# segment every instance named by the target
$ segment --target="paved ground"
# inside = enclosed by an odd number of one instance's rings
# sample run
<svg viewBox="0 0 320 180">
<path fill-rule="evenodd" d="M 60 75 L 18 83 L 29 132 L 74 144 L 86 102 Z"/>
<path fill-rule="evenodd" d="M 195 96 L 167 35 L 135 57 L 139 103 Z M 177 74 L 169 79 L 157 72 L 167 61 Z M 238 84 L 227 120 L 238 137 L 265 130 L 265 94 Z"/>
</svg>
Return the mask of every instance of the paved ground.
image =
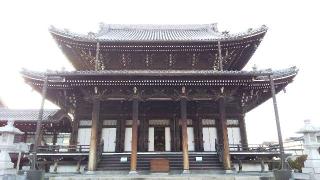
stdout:
<svg viewBox="0 0 320 180">
<path fill-rule="evenodd" d="M 137 175 L 130 175 L 122 173 L 114 172 L 96 172 L 92 174 L 46 174 L 46 179 L 53 180 L 94 180 L 129 180 L 133 179 L 140 180 L 261 180 L 274 180 L 273 173 L 270 172 L 266 173 L 227 173 L 229 174 L 221 173 L 208 173 L 208 172 L 184 174 L 176 173 L 165 174 L 161 173 L 151 174 L 146 174 L 141 172 Z"/>
</svg>

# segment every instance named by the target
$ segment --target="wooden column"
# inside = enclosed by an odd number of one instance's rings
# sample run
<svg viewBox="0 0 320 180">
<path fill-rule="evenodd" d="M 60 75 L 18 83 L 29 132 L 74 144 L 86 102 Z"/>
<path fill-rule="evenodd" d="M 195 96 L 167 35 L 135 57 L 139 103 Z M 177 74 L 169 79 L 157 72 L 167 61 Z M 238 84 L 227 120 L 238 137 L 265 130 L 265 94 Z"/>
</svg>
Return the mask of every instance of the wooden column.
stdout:
<svg viewBox="0 0 320 180">
<path fill-rule="evenodd" d="M 203 138 L 203 129 L 202 118 L 198 117 L 197 119 L 198 123 L 198 131 L 199 145 L 199 151 L 202 152 L 204 151 Z"/>
<path fill-rule="evenodd" d="M 24 132 L 23 137 L 23 138 L 22 142 L 27 143 L 27 136 L 28 136 L 27 132 Z"/>
<path fill-rule="evenodd" d="M 119 150 L 120 152 L 124 152 L 125 135 L 126 125 L 126 118 L 123 117 L 123 119 L 121 119 L 121 127 L 120 134 L 121 132 L 120 139 L 120 146 Z"/>
<path fill-rule="evenodd" d="M 129 175 L 130 174 L 136 174 L 137 166 L 137 151 L 138 133 L 138 100 L 136 97 L 133 99 L 132 106 L 132 134 L 131 159 L 131 166 Z"/>
<path fill-rule="evenodd" d="M 181 118 L 182 136 L 182 142 L 183 160 L 183 173 L 189 173 L 189 164 L 188 147 L 188 142 L 187 125 L 187 102 L 186 97 L 182 97 L 180 102 Z"/>
<path fill-rule="evenodd" d="M 192 120 L 192 125 L 193 129 L 194 137 L 195 151 L 198 152 L 199 150 L 199 134 L 198 119 L 195 117 L 193 117 Z"/>
<path fill-rule="evenodd" d="M 180 152 L 181 152 L 181 135 L 180 122 L 179 124 L 180 119 L 180 117 L 179 119 L 176 115 L 176 117 L 174 117 L 175 134 L 174 139 L 175 137 L 175 151 Z"/>
<path fill-rule="evenodd" d="M 227 127 L 227 123 L 225 108 L 225 101 L 224 97 L 220 97 L 218 101 L 219 101 L 219 123 L 220 127 L 221 137 L 220 141 L 223 147 L 223 161 L 224 169 L 227 170 L 231 170 L 231 164 L 229 148 L 228 136 Z"/>
<path fill-rule="evenodd" d="M 116 129 L 116 142 L 115 147 L 116 145 L 115 149 L 115 152 L 122 152 L 120 151 L 121 147 L 121 120 L 119 119 L 117 120 Z"/>
<path fill-rule="evenodd" d="M 98 99 L 94 99 L 93 101 L 92 114 L 92 121 L 91 132 L 90 147 L 89 154 L 88 167 L 88 171 L 95 171 L 96 169 L 97 163 L 97 159 L 98 141 L 98 126 L 99 122 L 100 106 L 100 102 Z"/>
<path fill-rule="evenodd" d="M 145 121 L 145 117 L 141 116 L 140 117 L 139 121 L 140 121 L 138 129 L 139 129 L 138 144 L 138 151 L 143 152 L 145 151 L 144 146 L 144 139 L 145 141 L 144 137 L 146 136 L 145 133 L 145 129 L 148 128 L 144 126 L 146 126 L 145 123 L 146 123 Z"/>
<path fill-rule="evenodd" d="M 147 138 L 149 138 L 148 133 L 149 135 L 149 121 L 146 117 L 145 115 L 143 119 L 144 123 L 144 128 L 141 130 L 144 132 L 143 141 L 143 149 L 141 149 L 145 152 L 148 152 L 149 139 Z"/>
<path fill-rule="evenodd" d="M 53 145 L 56 145 L 57 141 L 57 135 L 58 135 L 56 131 L 55 132 L 54 130 L 53 135 L 52 141 Z"/>
<path fill-rule="evenodd" d="M 74 118 L 72 122 L 72 131 L 70 137 L 69 144 L 72 145 L 77 145 L 78 143 L 78 135 L 79 125 L 80 121 L 78 115 L 79 117 L 78 112 L 78 110 L 75 110 L 74 114 Z"/>
<path fill-rule="evenodd" d="M 241 140 L 241 144 L 243 148 L 247 149 L 248 147 L 248 143 L 247 136 L 246 127 L 244 115 L 241 115 L 238 120 L 239 122 L 240 136 Z"/>
</svg>

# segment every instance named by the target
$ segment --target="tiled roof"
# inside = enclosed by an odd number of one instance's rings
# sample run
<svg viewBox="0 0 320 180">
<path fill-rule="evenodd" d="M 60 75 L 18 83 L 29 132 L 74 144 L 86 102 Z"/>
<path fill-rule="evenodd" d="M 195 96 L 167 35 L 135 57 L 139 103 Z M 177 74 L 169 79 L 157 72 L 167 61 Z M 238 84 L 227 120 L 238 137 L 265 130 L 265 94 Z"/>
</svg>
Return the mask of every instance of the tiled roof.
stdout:
<svg viewBox="0 0 320 180">
<path fill-rule="evenodd" d="M 53 71 L 47 72 L 51 77 L 52 81 L 64 81 L 60 77 L 67 76 L 258 76 L 261 80 L 264 76 L 273 74 L 274 78 L 281 77 L 290 76 L 296 74 L 298 70 L 296 67 L 287 68 L 287 69 L 272 71 L 271 69 L 252 71 L 227 71 L 205 70 L 117 70 L 85 71 Z M 39 80 L 43 79 L 46 73 L 40 72 L 31 71 L 24 69 L 22 72 L 23 75 L 33 79 L 37 79 Z"/>
<path fill-rule="evenodd" d="M 38 118 L 39 110 L 33 109 L 25 109 L 27 110 L 21 109 L 16 109 L 0 108 L 0 119 L 1 121 L 6 120 L 25 121 L 34 121 L 38 120 Z M 45 109 L 43 113 L 43 120 L 51 120 L 51 118 L 60 110 L 56 109 Z"/>
<path fill-rule="evenodd" d="M 88 33 L 88 35 L 79 34 L 73 33 L 67 30 L 61 30 L 54 27 L 50 28 L 51 33 L 79 40 L 90 41 L 122 42 L 122 41 L 127 42 L 127 41 L 132 42 L 138 41 L 139 42 L 155 42 L 162 41 L 160 42 L 177 41 L 206 41 L 229 40 L 254 36 L 258 34 L 264 33 L 268 30 L 266 26 L 262 26 L 259 28 L 254 30 L 250 29 L 246 32 L 234 34 L 230 34 L 225 32 L 218 32 L 216 24 L 203 24 L 181 25 L 156 25 L 144 24 L 146 25 L 132 24 L 125 25 L 119 24 L 101 24 L 99 33 Z"/>
</svg>

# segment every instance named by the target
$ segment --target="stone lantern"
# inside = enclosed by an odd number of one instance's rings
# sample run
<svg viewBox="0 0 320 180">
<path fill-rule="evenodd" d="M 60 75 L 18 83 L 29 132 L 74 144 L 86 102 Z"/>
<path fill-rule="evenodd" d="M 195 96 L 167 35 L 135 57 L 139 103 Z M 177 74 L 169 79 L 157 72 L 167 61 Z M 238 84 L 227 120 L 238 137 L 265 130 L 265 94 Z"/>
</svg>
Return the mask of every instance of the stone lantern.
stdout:
<svg viewBox="0 0 320 180">
<path fill-rule="evenodd" d="M 18 145 L 14 143 L 14 136 L 17 134 L 24 134 L 21 131 L 13 126 L 14 122 L 15 121 L 9 121 L 8 119 L 7 125 L 3 127 L 0 127 L 0 171 L 0 175 L 8 174 L 12 174 L 15 173 L 14 165 L 11 161 L 11 159 L 9 155 L 9 152 L 15 152 L 19 151 Z"/>
<path fill-rule="evenodd" d="M 302 133 L 304 136 L 304 149 L 307 155 L 307 159 L 304 163 L 304 167 L 302 170 L 303 173 L 310 174 L 313 179 L 320 179 L 320 157 L 319 150 L 320 144 L 319 140 L 316 136 L 320 136 L 320 128 L 315 127 L 311 124 L 310 120 L 305 120 L 304 122 L 305 124 L 303 128 L 298 131 L 298 133 Z"/>
</svg>

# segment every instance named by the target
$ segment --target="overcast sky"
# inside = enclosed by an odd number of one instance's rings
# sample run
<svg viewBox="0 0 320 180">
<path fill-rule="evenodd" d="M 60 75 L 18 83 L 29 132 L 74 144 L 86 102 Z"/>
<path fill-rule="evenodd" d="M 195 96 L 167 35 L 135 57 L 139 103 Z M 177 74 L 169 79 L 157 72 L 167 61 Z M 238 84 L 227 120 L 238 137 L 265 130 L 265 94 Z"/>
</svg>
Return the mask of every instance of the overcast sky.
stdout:
<svg viewBox="0 0 320 180">
<path fill-rule="evenodd" d="M 120 0 L 114 1 L 73 1 L 69 0 L 41 1 L 24 0 L 18 1 L 0 1 L 0 80 L 1 84 L 0 97 L 9 108 L 39 108 L 41 99 L 39 94 L 24 83 L 19 72 L 23 68 L 41 71 L 48 69 L 55 70 L 60 70 L 64 67 L 68 70 L 74 70 L 69 62 L 53 40 L 48 31 L 50 25 L 60 28 L 66 28 L 73 32 L 85 33 L 92 31 L 98 31 L 99 22 L 123 24 L 205 24 L 217 22 L 220 31 L 227 30 L 231 32 L 240 32 L 245 31 L 249 28 L 257 28 L 264 24 L 269 27 L 267 34 L 259 47 L 245 68 L 250 71 L 255 63 L 259 69 L 269 68 L 280 69 L 295 66 L 299 67 L 299 72 L 293 83 L 286 87 L 287 93 L 282 92 L 277 95 L 282 129 L 284 137 L 296 136 L 295 132 L 303 126 L 303 120 L 310 119 L 316 124 L 320 124 L 319 66 L 320 56 L 320 26 L 319 21 L 320 13 L 318 0 L 293 1 L 277 0 L 260 1 L 256 0 L 248 1 L 226 1 L 218 2 L 210 0 L 182 1 L 166 0 L 156 1 L 148 0 L 124 1 Z M 258 143 L 265 141 L 277 140 L 275 121 L 272 102 L 268 101 L 246 115 L 247 126 L 249 143 Z M 46 103 L 46 108 L 56 107 L 49 103 Z"/>
</svg>

